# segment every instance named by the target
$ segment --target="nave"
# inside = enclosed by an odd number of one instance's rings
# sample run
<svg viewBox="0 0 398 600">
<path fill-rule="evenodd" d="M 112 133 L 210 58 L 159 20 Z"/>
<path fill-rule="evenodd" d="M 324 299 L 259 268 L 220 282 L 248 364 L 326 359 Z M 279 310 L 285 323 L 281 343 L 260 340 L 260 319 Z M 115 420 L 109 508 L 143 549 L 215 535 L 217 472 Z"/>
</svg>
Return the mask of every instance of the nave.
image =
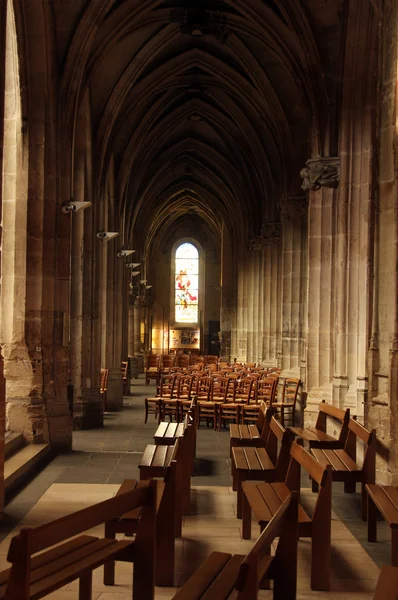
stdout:
<svg viewBox="0 0 398 600">
<path fill-rule="evenodd" d="M 124 397 L 124 411 L 108 413 L 105 418 L 105 426 L 102 430 L 74 431 L 73 452 L 56 457 L 7 505 L 2 532 L 0 551 L 2 569 L 6 566 L 5 557 L 11 535 L 17 533 L 22 526 L 33 526 L 82 508 L 114 495 L 125 478 L 139 478 L 138 466 L 145 444 L 151 443 L 158 421 L 152 416 L 144 426 L 144 398 L 155 393 L 154 385 L 146 386 L 142 377 L 133 381 L 133 395 Z M 218 432 L 202 424 L 198 431 L 197 442 L 197 455 L 192 485 L 190 514 L 184 517 L 182 538 L 176 538 L 176 562 L 174 587 L 157 587 L 155 599 L 171 599 L 178 588 L 206 557 L 213 550 L 245 553 L 250 550 L 259 531 L 256 523 L 252 522 L 252 541 L 242 540 L 240 523 L 236 516 L 236 494 L 231 488 L 228 428 Z M 318 598 L 338 598 L 346 600 L 372 599 L 381 565 L 390 563 L 390 542 L 388 529 L 384 522 L 378 523 L 378 543 L 367 543 L 367 526 L 360 518 L 360 494 L 344 494 L 342 484 L 333 483 L 331 584 L 329 592 L 311 591 L 309 582 L 310 570 L 310 539 L 299 540 L 298 579 L 297 599 Z M 101 568 L 94 572 L 92 600 L 131 600 L 131 564 L 116 563 L 116 586 L 103 586 Z M 77 596 L 77 581 L 47 597 L 58 600 L 75 600 Z M 302 501 L 304 506 L 313 504 L 314 498 L 308 478 L 302 476 Z M 272 591 L 261 591 L 259 598 L 272 598 Z M 103 535 L 103 528 L 98 528 L 98 535 Z"/>
</svg>

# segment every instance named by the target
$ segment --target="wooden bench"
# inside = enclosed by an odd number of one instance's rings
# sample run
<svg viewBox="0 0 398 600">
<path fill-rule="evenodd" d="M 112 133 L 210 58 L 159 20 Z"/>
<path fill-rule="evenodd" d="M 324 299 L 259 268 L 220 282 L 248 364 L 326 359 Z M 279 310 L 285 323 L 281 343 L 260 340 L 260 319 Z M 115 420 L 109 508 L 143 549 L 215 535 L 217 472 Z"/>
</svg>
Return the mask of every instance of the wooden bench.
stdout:
<svg viewBox="0 0 398 600">
<path fill-rule="evenodd" d="M 322 401 L 319 405 L 319 410 L 316 423 L 314 427 L 311 426 L 303 428 L 299 427 L 291 427 L 293 434 L 309 444 L 310 448 L 344 449 L 346 439 L 348 432 L 348 425 L 350 417 L 350 410 L 337 408 Z M 340 432 L 338 438 L 336 438 L 327 433 L 327 425 L 329 420 L 337 421 L 340 428 Z"/>
<path fill-rule="evenodd" d="M 291 448 L 291 457 L 287 474 L 284 482 L 266 483 L 244 482 L 242 486 L 243 495 L 242 518 L 242 539 L 251 539 L 251 517 L 252 511 L 262 531 L 272 518 L 292 490 L 300 491 L 300 468 L 303 467 L 312 478 L 318 483 L 319 491 L 314 510 L 310 517 L 300 505 L 298 513 L 298 536 L 312 538 L 311 567 L 311 590 L 328 590 L 330 583 L 331 525 L 331 466 L 323 469 L 316 460 L 303 448 L 294 442 Z"/>
<path fill-rule="evenodd" d="M 180 490 L 179 499 L 181 500 L 182 514 L 188 514 L 190 509 L 190 482 L 194 464 L 195 442 L 195 436 L 196 432 L 193 425 L 189 424 L 186 428 L 182 437 L 178 438 L 181 446 L 181 454 L 178 461 L 181 472 Z M 144 451 L 139 464 L 140 480 L 145 480 L 155 478 L 161 478 L 165 477 L 167 469 L 169 468 L 175 446 L 161 445 L 147 445 Z"/>
<path fill-rule="evenodd" d="M 297 494 L 292 493 L 282 504 L 260 536 L 247 556 L 220 552 L 213 552 L 174 596 L 172 600 L 226 600 L 232 597 L 236 600 L 255 600 L 258 596 L 258 591 L 264 581 L 270 579 L 274 580 L 273 599 L 278 600 L 295 600 L 297 583 L 297 509 L 298 505 Z M 276 536 L 280 536 L 274 557 L 270 555 L 270 547 Z"/>
<path fill-rule="evenodd" d="M 289 463 L 290 459 L 290 448 L 293 440 L 293 436 L 289 430 L 285 430 L 283 426 L 272 416 L 268 437 L 265 448 L 237 447 L 232 448 L 232 459 L 231 463 L 233 482 L 233 490 L 237 492 L 237 517 L 242 518 L 242 482 L 248 480 L 254 480 L 271 482 L 276 481 L 284 481 Z"/>
<path fill-rule="evenodd" d="M 12 538 L 7 558 L 13 567 L 0 573 L 0 597 L 6 600 L 37 600 L 57 590 L 79 578 L 79 600 L 89 600 L 92 596 L 92 571 L 111 560 L 134 562 L 133 589 L 134 598 L 141 600 L 153 600 L 154 592 L 156 516 L 157 494 L 158 488 L 154 482 L 148 482 L 136 489 L 34 528 L 23 528 L 20 533 Z M 134 540 L 117 540 L 79 534 L 138 507 L 142 508 L 141 517 Z"/>
<path fill-rule="evenodd" d="M 269 431 L 269 424 L 273 413 L 272 409 L 266 407 L 268 406 L 263 401 L 260 405 L 259 415 L 255 424 L 230 424 L 230 455 L 232 458 L 232 448 L 240 446 L 265 447 L 266 441 Z"/>
<path fill-rule="evenodd" d="M 385 485 L 369 484 L 365 486 L 368 496 L 368 542 L 377 542 L 377 513 L 379 511 L 389 526 L 391 531 L 391 565 L 398 567 L 398 487 Z"/>
<path fill-rule="evenodd" d="M 163 481 L 156 481 L 163 493 L 157 493 L 158 500 L 156 526 L 156 553 L 155 586 L 174 586 L 175 551 L 175 538 L 181 535 L 182 524 L 180 507 L 178 503 L 177 491 L 180 483 L 179 478 L 180 473 L 177 466 L 179 441 L 177 442 L 173 457 L 167 470 Z M 105 525 L 105 537 L 109 539 L 115 539 L 117 533 L 121 533 L 130 536 L 137 534 L 142 510 L 136 509 L 109 521 Z M 104 567 L 104 585 L 114 585 L 115 579 L 115 561 L 108 561 Z M 137 489 L 143 483 L 130 479 L 125 479 L 117 493 L 119 495 L 131 490 Z"/>
<path fill-rule="evenodd" d="M 312 449 L 312 453 L 322 466 L 332 465 L 332 480 L 344 482 L 345 491 L 349 493 L 355 493 L 356 483 L 360 481 L 362 488 L 362 501 L 361 516 L 364 521 L 367 517 L 367 499 L 366 484 L 370 484 L 375 482 L 375 456 L 376 434 L 375 430 L 370 432 L 355 420 L 350 418 L 348 426 L 348 433 L 345 444 L 344 449 Z M 361 441 L 364 447 L 364 456 L 362 466 L 359 466 L 356 461 L 357 445 L 357 440 Z"/>
<path fill-rule="evenodd" d="M 398 600 L 398 568 L 393 566 L 384 565 L 381 569 L 378 580 L 373 600 Z"/>
<path fill-rule="evenodd" d="M 176 439 L 183 436 L 186 428 L 190 422 L 194 425 L 194 430 L 196 433 L 197 417 L 197 411 L 196 398 L 191 400 L 188 412 L 185 416 L 183 422 L 168 422 L 164 421 L 159 424 L 154 436 L 154 441 L 156 445 L 174 445 Z"/>
</svg>

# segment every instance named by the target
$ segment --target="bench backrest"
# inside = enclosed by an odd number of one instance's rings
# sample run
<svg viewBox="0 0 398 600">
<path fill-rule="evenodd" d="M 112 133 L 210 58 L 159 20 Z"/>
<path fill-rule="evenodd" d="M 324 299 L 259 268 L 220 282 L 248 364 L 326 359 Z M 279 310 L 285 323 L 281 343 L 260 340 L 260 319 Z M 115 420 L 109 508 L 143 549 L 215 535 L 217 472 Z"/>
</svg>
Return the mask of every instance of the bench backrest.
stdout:
<svg viewBox="0 0 398 600">
<path fill-rule="evenodd" d="M 350 418 L 350 409 L 341 409 L 322 401 L 319 405 L 319 410 L 315 427 L 320 431 L 327 432 L 327 416 L 339 422 L 341 426 L 340 432 L 338 440 L 344 447 L 348 432 L 348 425 Z"/>
<path fill-rule="evenodd" d="M 297 492 L 292 492 L 284 501 L 279 509 L 269 522 L 240 566 L 239 575 L 234 589 L 238 590 L 237 600 L 252 600 L 257 597 L 260 581 L 269 570 L 269 553 L 270 547 L 275 538 L 279 537 L 278 545 L 272 561 L 272 570 L 274 581 L 274 597 L 285 597 L 280 587 L 282 578 L 288 578 L 290 586 L 296 589 L 297 575 L 297 550 L 298 528 L 298 496 Z"/>
<path fill-rule="evenodd" d="M 272 409 L 268 408 L 265 402 L 260 403 L 259 411 L 256 426 L 262 437 L 263 437 L 263 432 L 267 437 L 262 438 L 266 440 L 268 436 L 269 424 L 273 413 Z"/>
<path fill-rule="evenodd" d="M 31 556 L 41 551 L 106 522 L 117 518 L 126 513 L 136 509 L 142 507 L 141 519 L 143 524 L 149 524 L 151 529 L 156 520 L 157 494 L 158 487 L 155 481 L 142 482 L 136 489 L 122 494 L 34 528 L 22 528 L 19 534 L 12 538 L 7 556 L 7 560 L 12 564 L 6 597 L 22 600 L 29 600 L 29 593 L 31 562 Z"/>
<path fill-rule="evenodd" d="M 294 437 L 290 429 L 286 430 L 278 420 L 272 415 L 269 426 L 269 431 L 266 443 L 266 451 L 274 465 L 276 470 L 275 477 L 275 481 L 284 481 L 290 461 L 290 450 Z"/>
<path fill-rule="evenodd" d="M 374 600 L 397 600 L 398 596 L 398 567 L 393 566 L 389 565 L 384 565 L 381 569 L 378 579 L 374 596 Z"/>
<path fill-rule="evenodd" d="M 375 450 L 376 444 L 376 430 L 369 431 L 362 425 L 352 418 L 350 418 L 348 425 L 348 432 L 344 448 L 348 455 L 356 462 L 357 450 L 357 441 L 360 440 L 364 447 L 364 452 L 362 470 L 367 473 L 365 481 L 368 483 L 375 483 L 375 460 L 376 454 Z"/>
</svg>

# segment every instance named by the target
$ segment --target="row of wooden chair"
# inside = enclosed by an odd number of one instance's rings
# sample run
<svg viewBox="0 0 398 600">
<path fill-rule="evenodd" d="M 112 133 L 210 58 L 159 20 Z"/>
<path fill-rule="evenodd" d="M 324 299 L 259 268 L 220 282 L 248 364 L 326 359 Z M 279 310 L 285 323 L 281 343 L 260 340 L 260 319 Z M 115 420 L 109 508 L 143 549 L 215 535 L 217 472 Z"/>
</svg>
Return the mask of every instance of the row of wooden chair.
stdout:
<svg viewBox="0 0 398 600">
<path fill-rule="evenodd" d="M 278 375 L 259 379 L 251 377 L 218 376 L 179 374 L 172 374 L 162 376 L 156 397 L 145 398 L 145 423 L 149 414 L 153 414 L 160 420 L 167 418 L 179 421 L 183 419 L 190 401 L 194 397 L 198 398 L 199 416 L 198 421 L 204 420 L 215 429 L 220 429 L 229 422 L 242 423 L 251 423 L 256 422 L 259 412 L 259 403 L 264 402 L 280 414 L 282 423 L 284 424 L 287 411 L 291 411 L 291 419 L 294 426 L 295 420 L 295 409 L 301 381 L 296 378 L 284 378 L 279 401 L 277 397 Z"/>
</svg>

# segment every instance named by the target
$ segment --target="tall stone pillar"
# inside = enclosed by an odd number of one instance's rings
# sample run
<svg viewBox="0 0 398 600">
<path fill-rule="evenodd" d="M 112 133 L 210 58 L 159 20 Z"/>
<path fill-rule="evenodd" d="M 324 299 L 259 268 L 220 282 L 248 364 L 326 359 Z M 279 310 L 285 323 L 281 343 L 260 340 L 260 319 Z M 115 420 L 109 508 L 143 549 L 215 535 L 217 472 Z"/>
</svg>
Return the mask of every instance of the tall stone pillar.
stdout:
<svg viewBox="0 0 398 600">
<path fill-rule="evenodd" d="M 133 310 L 134 328 L 133 341 L 134 355 L 137 355 L 141 353 L 141 307 L 139 303 L 139 299 L 137 296 L 134 301 Z"/>
<path fill-rule="evenodd" d="M 72 236 L 71 241 L 72 264 L 71 299 L 70 369 L 74 390 L 74 398 L 73 415 L 75 428 L 84 429 L 103 426 L 103 408 L 99 388 L 100 356 L 97 347 L 93 343 L 95 337 L 94 328 L 98 326 L 94 301 L 93 268 L 94 246 L 96 237 L 93 225 L 93 209 L 89 208 L 83 212 L 72 214 L 71 219 Z M 75 154 L 74 192 L 73 197 L 75 201 L 82 202 L 86 200 L 85 191 L 91 189 L 90 180 L 91 171 L 87 173 L 87 163 L 90 159 L 90 130 L 87 125 L 89 113 L 88 95 L 81 107 L 81 112 L 77 121 L 76 147 Z"/>
<path fill-rule="evenodd" d="M 129 358 L 134 356 L 134 305 L 130 299 L 128 310 L 128 354 Z M 131 295 L 130 298 L 131 300 Z"/>
<path fill-rule="evenodd" d="M 232 326 L 232 313 L 236 291 L 236 267 L 230 235 L 224 223 L 223 225 L 222 240 L 221 259 L 222 263 L 221 270 L 221 299 L 220 322 L 221 337 L 220 356 L 230 360 L 232 350 L 231 346 Z"/>
<path fill-rule="evenodd" d="M 304 260 L 306 252 L 307 232 L 307 199 L 301 195 L 282 198 L 280 206 L 282 225 L 282 346 L 281 367 L 283 371 L 299 377 L 300 373 L 301 348 L 304 336 L 303 323 L 306 310 L 306 264 Z"/>
<path fill-rule="evenodd" d="M 301 171 L 304 179 L 303 188 L 309 191 L 308 238 L 308 288 L 311 292 L 308 297 L 308 331 L 307 354 L 307 384 L 308 394 L 306 415 L 317 412 L 317 405 L 321 399 L 332 401 L 332 385 L 334 368 L 333 337 L 334 323 L 333 282 L 333 254 L 334 210 L 337 193 L 334 189 L 338 181 L 338 170 L 335 166 L 335 160 L 327 159 L 309 160 L 308 169 Z M 328 172 L 331 179 L 330 186 L 327 178 Z M 320 182 L 323 173 L 325 179 Z"/>
</svg>

